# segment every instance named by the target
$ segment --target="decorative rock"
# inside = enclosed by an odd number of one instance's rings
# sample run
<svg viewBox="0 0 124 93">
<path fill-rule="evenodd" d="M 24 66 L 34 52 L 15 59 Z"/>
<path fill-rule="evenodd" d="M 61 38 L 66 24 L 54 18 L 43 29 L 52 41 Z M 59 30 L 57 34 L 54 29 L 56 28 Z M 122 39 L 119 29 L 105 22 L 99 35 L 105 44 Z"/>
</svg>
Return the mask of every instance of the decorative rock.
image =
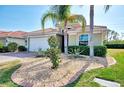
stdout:
<svg viewBox="0 0 124 93">
<path fill-rule="evenodd" d="M 22 86 L 32 87 L 30 86 L 37 87 L 53 87 L 57 86 L 55 87 L 63 86 L 67 84 L 72 82 L 77 79 L 80 74 L 88 70 L 94 69 L 95 68 L 104 67 L 108 64 L 110 65 L 115 64 L 115 61 L 110 57 L 105 58 L 97 57 L 92 58 L 93 63 L 89 61 L 88 57 L 84 58 L 86 57 L 71 59 L 73 58 L 68 58 L 68 56 L 62 55 L 62 62 L 60 64 L 59 68 L 55 70 L 51 69 L 52 64 L 51 63 L 49 59 L 47 59 L 47 61 L 42 60 L 44 61 L 32 62 L 28 62 L 26 65 L 25 63 L 16 71 L 12 74 L 11 79 L 16 83 Z"/>
</svg>

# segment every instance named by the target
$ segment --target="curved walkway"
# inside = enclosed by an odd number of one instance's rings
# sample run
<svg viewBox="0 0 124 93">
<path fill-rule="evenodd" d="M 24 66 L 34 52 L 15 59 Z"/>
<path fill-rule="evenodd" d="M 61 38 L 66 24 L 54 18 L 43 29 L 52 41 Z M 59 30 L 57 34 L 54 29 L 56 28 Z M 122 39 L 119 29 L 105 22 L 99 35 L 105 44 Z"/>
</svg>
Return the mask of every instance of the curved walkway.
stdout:
<svg viewBox="0 0 124 93">
<path fill-rule="evenodd" d="M 41 61 L 36 62 L 24 63 L 22 65 L 19 69 L 12 74 L 11 78 L 13 81 L 14 82 L 22 86 L 27 87 L 45 87 L 43 86 L 50 87 L 54 87 L 63 86 L 67 84 L 72 82 L 78 78 L 80 74 L 88 70 L 89 70 L 102 67 L 107 67 L 116 63 L 116 61 L 111 57 L 102 58 L 100 57 L 95 57 L 91 59 L 87 57 L 83 58 L 72 58 L 68 57 L 65 55 L 63 55 L 62 58 L 62 62 L 60 64 L 59 68 L 56 70 L 51 69 L 52 64 L 51 63 L 49 59 L 45 59 Z"/>
</svg>

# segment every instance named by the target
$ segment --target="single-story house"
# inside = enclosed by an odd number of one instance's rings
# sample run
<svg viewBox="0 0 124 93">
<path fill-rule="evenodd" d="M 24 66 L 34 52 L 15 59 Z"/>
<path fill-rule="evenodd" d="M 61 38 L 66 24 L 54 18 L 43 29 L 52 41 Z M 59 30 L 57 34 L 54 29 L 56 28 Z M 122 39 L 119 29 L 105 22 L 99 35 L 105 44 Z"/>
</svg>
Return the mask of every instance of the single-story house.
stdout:
<svg viewBox="0 0 124 93">
<path fill-rule="evenodd" d="M 51 36 L 57 36 L 57 37 L 59 41 L 59 46 L 61 49 L 63 53 L 64 51 L 64 37 L 62 29 L 60 32 L 59 28 L 54 29 L 50 28 L 47 29 L 45 29 L 45 31 L 38 30 L 38 31 L 29 32 L 27 36 L 27 47 L 29 51 L 38 51 L 39 49 L 46 50 L 48 48 L 49 48 L 48 42 L 48 38 Z M 82 32 L 81 25 L 76 23 L 71 24 L 67 25 L 68 41 L 68 46 L 77 45 L 89 45 L 89 33 L 90 29 L 89 25 L 86 26 L 86 30 L 83 34 Z M 106 38 L 107 31 L 107 27 L 105 26 L 94 26 L 93 39 L 94 45 L 103 45 L 103 42 Z"/>
<path fill-rule="evenodd" d="M 21 31 L 14 31 L 16 32 L 9 31 L 11 32 L 4 31 L 0 31 L 0 42 L 3 43 L 4 46 L 7 46 L 9 43 L 14 42 L 18 44 L 19 45 L 21 45 L 26 46 L 27 42 L 26 43 L 27 39 L 26 41 L 26 34 L 28 33 Z"/>
</svg>

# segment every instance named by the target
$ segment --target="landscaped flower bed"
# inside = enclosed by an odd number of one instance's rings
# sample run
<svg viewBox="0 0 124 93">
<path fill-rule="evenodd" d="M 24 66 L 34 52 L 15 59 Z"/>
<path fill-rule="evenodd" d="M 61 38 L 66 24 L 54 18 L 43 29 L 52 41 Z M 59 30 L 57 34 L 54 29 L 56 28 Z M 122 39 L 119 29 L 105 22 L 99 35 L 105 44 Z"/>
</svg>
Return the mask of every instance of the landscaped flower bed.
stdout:
<svg viewBox="0 0 124 93">
<path fill-rule="evenodd" d="M 51 87 L 56 86 L 64 86 L 74 81 L 78 78 L 80 74 L 88 70 L 101 67 L 105 67 L 109 65 L 115 64 L 116 63 L 112 61 L 107 63 L 106 58 L 96 57 L 92 58 L 92 59 L 86 56 L 81 58 L 74 58 L 66 55 L 62 55 L 62 60 L 58 68 L 56 69 L 51 69 L 52 64 L 51 63 L 49 59 L 45 59 L 42 61 L 26 63 L 27 64 L 22 64 L 21 68 L 14 72 L 12 76 L 12 80 L 16 83 L 22 86 L 28 87 L 26 86 L 40 87 L 47 86 Z M 107 60 L 112 58 L 108 57 Z"/>
<path fill-rule="evenodd" d="M 89 46 L 69 46 L 68 49 L 68 53 L 70 54 L 74 54 L 79 53 L 81 55 L 89 55 L 89 50 L 90 52 Z M 94 46 L 94 55 L 96 56 L 105 57 L 107 53 L 107 49 L 106 46 Z"/>
</svg>

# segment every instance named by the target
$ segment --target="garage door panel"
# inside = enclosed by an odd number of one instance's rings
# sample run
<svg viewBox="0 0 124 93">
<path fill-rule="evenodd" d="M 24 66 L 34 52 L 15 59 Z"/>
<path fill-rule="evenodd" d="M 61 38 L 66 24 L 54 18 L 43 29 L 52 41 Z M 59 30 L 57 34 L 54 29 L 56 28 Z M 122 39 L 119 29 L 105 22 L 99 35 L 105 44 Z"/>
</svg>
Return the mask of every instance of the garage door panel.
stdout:
<svg viewBox="0 0 124 93">
<path fill-rule="evenodd" d="M 46 50 L 48 47 L 49 49 L 48 41 L 48 37 L 39 38 L 41 37 L 37 38 L 30 38 L 29 51 L 38 51 L 39 49 Z"/>
</svg>

